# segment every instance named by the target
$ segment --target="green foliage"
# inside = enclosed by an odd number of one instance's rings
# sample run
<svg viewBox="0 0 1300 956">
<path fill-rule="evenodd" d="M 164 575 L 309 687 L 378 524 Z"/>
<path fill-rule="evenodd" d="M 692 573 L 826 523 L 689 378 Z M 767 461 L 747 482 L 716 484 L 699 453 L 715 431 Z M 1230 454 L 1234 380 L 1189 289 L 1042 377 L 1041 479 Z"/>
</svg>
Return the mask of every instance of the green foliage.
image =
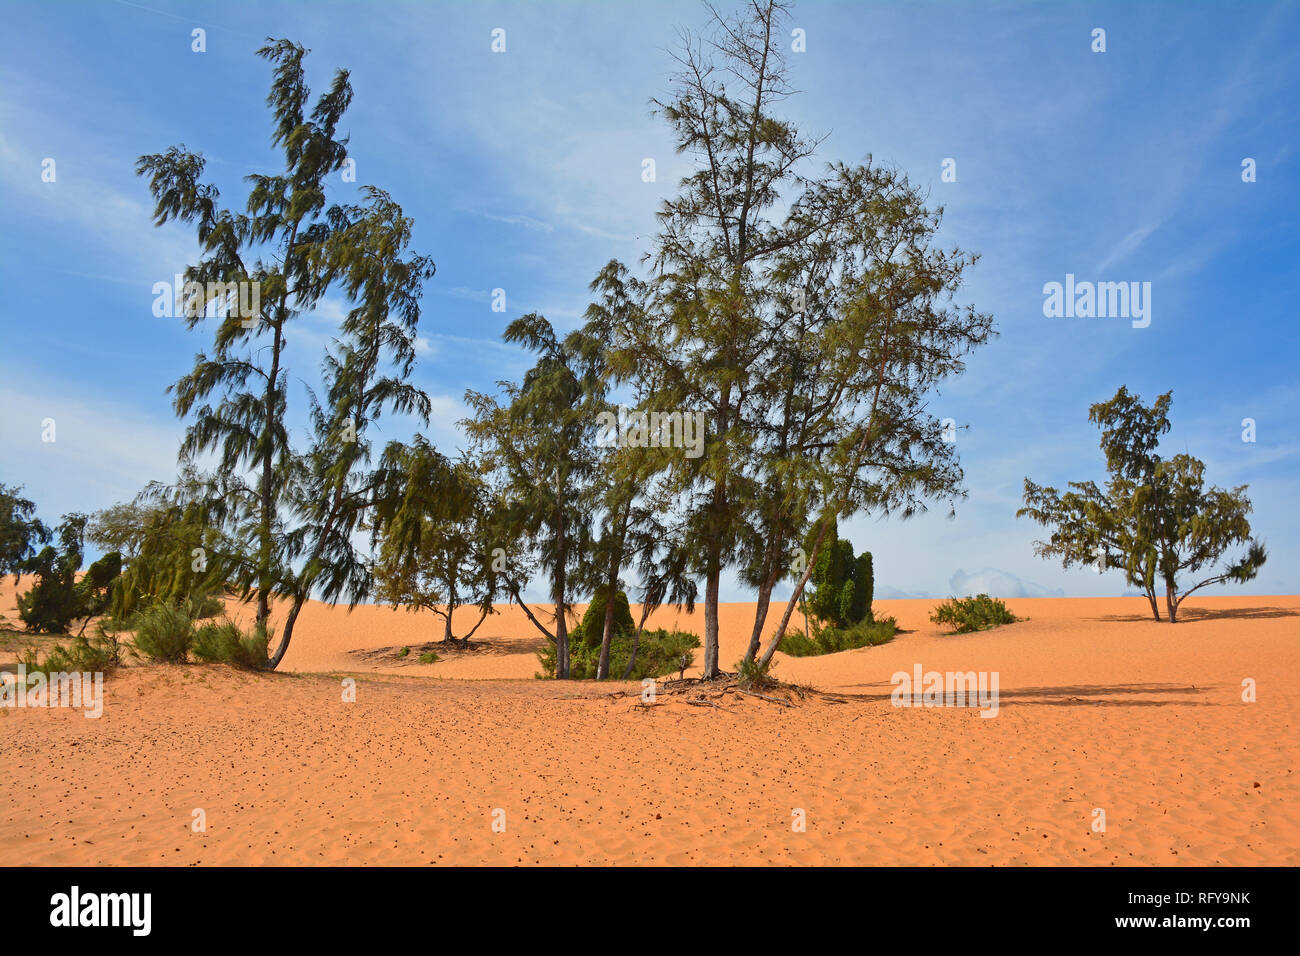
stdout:
<svg viewBox="0 0 1300 956">
<path fill-rule="evenodd" d="M 871 554 L 867 552 L 856 558 L 851 542 L 837 537 L 837 522 L 832 519 L 816 558 L 806 593 L 808 611 L 824 624 L 844 630 L 872 617 L 871 607 L 874 585 Z M 821 521 L 813 523 L 805 543 L 805 553 L 811 553 L 821 529 Z"/>
<path fill-rule="evenodd" d="M 690 633 L 657 629 L 643 631 L 638 642 L 635 666 L 627 679 L 636 680 L 673 674 L 694 664 L 694 651 L 701 646 L 699 636 Z M 598 629 L 594 644 L 578 643 L 574 637 L 580 631 L 576 629 L 569 642 L 571 679 L 584 680 L 595 679 L 600 656 L 601 640 Z M 610 652 L 610 674 L 620 680 L 630 659 L 635 632 L 634 627 L 631 632 L 616 632 L 611 639 Z M 537 677 L 554 678 L 556 665 L 556 653 L 553 645 L 547 644 L 538 654 L 543 670 Z"/>
<path fill-rule="evenodd" d="M 94 565 L 86 583 L 80 586 L 75 578 L 83 559 L 83 545 L 87 516 L 73 513 L 65 516 L 57 530 L 58 548 L 48 545 L 21 563 L 21 571 L 35 576 L 36 580 L 32 588 L 17 601 L 20 618 L 30 632 L 65 633 L 73 619 L 89 616 L 102 610 L 106 594 L 120 568 L 120 562 L 111 554 Z"/>
<path fill-rule="evenodd" d="M 35 556 L 37 547 L 45 543 L 50 537 L 49 531 L 35 516 L 35 502 L 20 496 L 21 486 L 10 487 L 0 484 L 0 575 L 22 572 L 25 562 Z"/>
<path fill-rule="evenodd" d="M 155 661 L 184 663 L 195 638 L 194 620 L 189 609 L 176 604 L 159 604 L 146 609 L 133 619 L 135 645 L 138 651 Z"/>
<path fill-rule="evenodd" d="M 774 686 L 777 682 L 771 673 L 776 664 L 770 659 L 763 661 L 756 659 L 745 658 L 737 662 L 737 683 L 743 689 L 758 691 Z"/>
<path fill-rule="evenodd" d="M 56 645 L 48 651 L 43 661 L 39 660 L 35 649 L 29 650 L 22 658 L 28 673 L 74 672 L 109 673 L 121 665 L 124 657 L 123 648 L 116 633 L 100 626 L 95 636 L 89 638 L 79 634 L 67 645 Z"/>
<path fill-rule="evenodd" d="M 850 616 L 851 620 L 860 622 L 873 619 L 874 574 L 872 553 L 865 551 L 857 557 L 854 567 L 854 590 Z"/>
<path fill-rule="evenodd" d="M 580 647 L 586 650 L 595 649 L 598 653 L 602 643 L 607 602 L 605 588 L 597 589 L 597 591 L 579 623 L 569 634 L 570 647 Z M 612 635 L 630 637 L 635 630 L 635 623 L 631 615 L 629 602 L 625 592 L 619 591 L 615 595 Z"/>
<path fill-rule="evenodd" d="M 411 652 L 410 646 L 404 646 L 398 650 L 396 656 L 400 658 L 404 658 L 408 656 Z"/>
<path fill-rule="evenodd" d="M 811 636 L 807 636 L 800 632 L 787 632 L 778 649 L 787 655 L 797 657 L 818 656 L 887 643 L 893 639 L 897 632 L 897 621 L 892 617 L 886 617 L 879 620 L 862 620 L 847 627 L 818 626 L 813 629 Z"/>
<path fill-rule="evenodd" d="M 1164 459 L 1158 452 L 1159 439 L 1170 430 L 1171 392 L 1160 395 L 1150 407 L 1122 386 L 1110 400 L 1090 406 L 1089 419 L 1102 429 L 1100 445 L 1110 477 L 1102 491 L 1093 481 L 1071 482 L 1066 493 L 1024 479 L 1024 506 L 1016 512 L 1052 529 L 1049 540 L 1034 542 L 1039 557 L 1061 558 L 1063 566 L 1081 565 L 1123 570 L 1128 583 L 1143 590 L 1156 620 L 1162 619 L 1155 591 L 1163 583 L 1169 622 L 1175 622 L 1179 603 L 1199 588 L 1228 582 L 1243 583 L 1255 578 L 1267 557 L 1264 546 L 1252 538 L 1248 516 L 1252 508 L 1244 485 L 1231 489 L 1204 486 L 1204 463 L 1186 453 Z M 1241 546 L 1246 550 L 1239 558 L 1189 586 L 1180 576 L 1211 570 L 1230 549 Z"/>
<path fill-rule="evenodd" d="M 993 628 L 1022 620 L 1011 613 L 1003 601 L 982 593 L 973 597 L 963 598 L 951 598 L 936 607 L 932 612 L 930 618 L 933 623 L 951 626 L 956 633 L 966 633 Z"/>
<path fill-rule="evenodd" d="M 426 664 L 433 664 L 441 659 L 435 652 L 425 652 L 420 655 L 418 659 L 419 663 Z"/>
<path fill-rule="evenodd" d="M 232 620 L 226 618 L 219 621 L 208 621 L 194 630 L 191 650 L 197 660 L 224 663 L 242 669 L 257 670 L 266 668 L 268 661 L 267 653 L 270 635 L 265 629 L 255 626 L 251 633 L 246 633 Z"/>
<path fill-rule="evenodd" d="M 226 573 L 231 570 L 231 561 L 221 559 L 222 543 L 203 508 L 195 504 L 184 506 L 172 499 L 172 492 L 153 487 L 130 505 L 118 505 L 96 514 L 91 525 L 90 538 L 106 546 L 115 543 L 128 549 L 123 572 L 113 588 L 108 607 L 116 618 L 125 620 L 153 606 L 162 604 L 197 603 L 200 608 L 195 617 L 212 617 L 225 610 L 221 597 Z M 164 499 L 145 503 L 150 495 L 161 495 Z M 139 521 L 133 528 L 128 522 Z"/>
</svg>

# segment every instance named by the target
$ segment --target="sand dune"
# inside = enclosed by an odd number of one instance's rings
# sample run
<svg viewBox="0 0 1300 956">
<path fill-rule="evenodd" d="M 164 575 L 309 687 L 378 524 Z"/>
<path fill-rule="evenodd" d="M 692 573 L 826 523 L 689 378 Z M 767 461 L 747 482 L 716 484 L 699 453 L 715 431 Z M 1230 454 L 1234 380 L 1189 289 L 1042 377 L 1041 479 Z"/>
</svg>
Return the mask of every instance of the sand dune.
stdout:
<svg viewBox="0 0 1300 956">
<path fill-rule="evenodd" d="M 532 681 L 539 637 L 515 607 L 490 618 L 477 633 L 489 646 L 429 665 L 399 661 L 393 651 L 438 641 L 440 620 L 371 606 L 351 612 L 312 605 L 303 614 L 282 675 L 251 675 L 213 666 L 138 666 L 109 679 L 103 717 L 91 721 L 75 710 L 0 710 L 0 836 L 9 863 L 56 864 L 646 863 L 651 864 L 1300 864 L 1299 701 L 1284 682 L 1300 668 L 1300 596 L 1191 599 L 1184 622 L 1173 627 L 1144 620 L 1141 599 L 1043 599 L 1007 602 L 1026 622 L 975 635 L 947 636 L 928 622 L 929 601 L 879 601 L 876 612 L 894 614 L 906 632 L 889 645 L 818 658 L 778 658 L 776 676 L 842 694 L 847 704 L 812 697 L 792 709 L 731 695 L 720 709 L 689 706 L 677 695 L 648 710 L 608 693 L 624 686 Z M 993 720 L 963 708 L 903 709 L 890 706 L 891 673 L 923 669 L 998 671 L 1001 709 Z M 722 613 L 722 661 L 739 658 L 752 622 L 752 605 L 728 604 Z M 665 610 L 652 623 L 702 631 L 702 619 Z M 341 676 L 357 678 L 357 702 L 342 702 Z M 1257 681 L 1258 702 L 1241 701 L 1242 679 Z M 13 619 L 11 584 L 5 581 L 0 611 Z M 791 830 L 796 808 L 806 812 L 807 832 Z M 206 832 L 192 832 L 194 810 L 206 812 Z M 1106 832 L 1093 830 L 1095 808 L 1106 811 Z M 494 810 L 504 811 L 505 833 L 492 830 Z"/>
</svg>

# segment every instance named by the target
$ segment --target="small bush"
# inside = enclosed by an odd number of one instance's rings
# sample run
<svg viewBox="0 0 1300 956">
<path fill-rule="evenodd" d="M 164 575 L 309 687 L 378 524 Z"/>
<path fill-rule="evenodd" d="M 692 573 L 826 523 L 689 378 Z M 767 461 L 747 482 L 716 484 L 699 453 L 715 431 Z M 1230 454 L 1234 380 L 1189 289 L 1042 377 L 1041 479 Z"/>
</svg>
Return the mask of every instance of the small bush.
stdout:
<svg viewBox="0 0 1300 956">
<path fill-rule="evenodd" d="M 643 631 L 637 647 L 636 661 L 628 680 L 637 680 L 668 675 L 692 666 L 694 659 L 694 650 L 702 646 L 699 637 L 691 633 L 658 629 Z M 595 678 L 599 660 L 601 643 L 599 637 L 593 646 L 584 642 L 582 631 L 575 631 L 569 638 L 571 679 L 583 680 Z M 621 680 L 631 657 L 635 630 L 631 633 L 616 632 L 611 636 L 609 674 L 611 679 Z M 557 650 L 549 643 L 537 654 L 544 670 L 537 678 L 554 678 Z"/>
<path fill-rule="evenodd" d="M 770 660 L 764 665 L 758 660 L 747 660 L 743 659 L 736 664 L 737 670 L 737 682 L 741 688 L 751 690 L 759 690 L 773 686 L 776 682 L 770 673 L 774 666 L 774 662 Z"/>
<path fill-rule="evenodd" d="M 865 619 L 847 627 L 816 627 L 810 636 L 797 632 L 787 632 L 779 648 L 785 654 L 795 657 L 818 656 L 871 646 L 877 646 L 891 641 L 897 633 L 897 623 L 894 617 L 886 617 L 878 620 Z"/>
<path fill-rule="evenodd" d="M 439 656 L 433 652 L 425 652 L 420 655 L 418 659 L 419 663 L 426 664 L 431 664 L 440 660 Z"/>
<path fill-rule="evenodd" d="M 141 613 L 134 621 L 135 645 L 138 651 L 153 660 L 177 663 L 185 662 L 195 635 L 194 621 L 186 609 L 175 605 L 155 605 Z"/>
<path fill-rule="evenodd" d="M 220 621 L 208 621 L 194 631 L 192 649 L 196 658 L 203 661 L 224 663 L 242 669 L 264 669 L 267 665 L 270 634 L 263 628 L 256 628 L 246 635 L 233 620 L 226 618 Z"/>
<path fill-rule="evenodd" d="M 404 658 L 410 655 L 411 650 L 409 646 L 404 646 L 397 651 L 396 656 L 400 658 Z"/>
<path fill-rule="evenodd" d="M 1022 620 L 1011 613 L 1002 600 L 993 598 L 985 594 L 967 598 L 951 598 L 935 608 L 930 617 L 931 621 L 937 624 L 952 626 L 955 633 L 966 633 L 988 629 Z"/>
<path fill-rule="evenodd" d="M 122 648 L 115 634 L 106 631 L 101 627 L 92 639 L 82 635 L 75 636 L 68 645 L 56 645 L 47 652 L 44 661 L 40 661 L 34 648 L 28 651 L 20 658 L 28 673 L 76 672 L 109 673 L 122 664 Z"/>
</svg>

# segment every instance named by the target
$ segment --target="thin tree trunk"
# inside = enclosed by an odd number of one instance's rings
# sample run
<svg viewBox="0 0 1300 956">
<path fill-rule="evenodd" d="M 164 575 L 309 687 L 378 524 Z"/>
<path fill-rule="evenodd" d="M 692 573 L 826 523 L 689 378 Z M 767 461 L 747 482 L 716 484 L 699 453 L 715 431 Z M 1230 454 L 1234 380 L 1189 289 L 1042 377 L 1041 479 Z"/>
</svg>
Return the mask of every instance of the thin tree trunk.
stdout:
<svg viewBox="0 0 1300 956">
<path fill-rule="evenodd" d="M 1148 587 L 1146 593 L 1153 615 L 1154 621 L 1159 622 L 1163 619 L 1160 611 L 1156 594 L 1154 588 Z"/>
<path fill-rule="evenodd" d="M 765 651 L 760 662 L 760 667 L 766 667 L 780 644 L 796 605 L 811 574 L 818 554 L 831 524 L 829 515 L 822 524 L 811 554 L 808 558 L 806 566 L 787 605 L 778 628 Z M 807 619 L 805 614 L 805 627 Z"/>
<path fill-rule="evenodd" d="M 517 587 L 511 587 L 510 592 L 515 601 L 522 609 L 527 617 L 545 636 L 553 645 L 557 643 L 556 636 L 547 629 L 541 623 L 535 616 L 519 594 Z"/>
<path fill-rule="evenodd" d="M 628 680 L 633 672 L 635 665 L 639 647 L 639 643 L 645 624 L 650 612 L 646 605 L 643 604 L 641 617 L 634 635 L 628 664 L 622 676 L 622 680 Z"/>
<path fill-rule="evenodd" d="M 489 611 L 487 610 L 483 610 L 479 619 L 469 633 L 468 633 L 463 640 L 467 645 L 473 635 L 479 628 L 488 615 Z"/>
<path fill-rule="evenodd" d="M 751 638 L 744 658 L 746 662 L 752 661 L 756 658 L 761 646 L 761 634 L 767 618 L 770 604 L 770 597 L 780 570 L 773 572 L 760 588 Z"/>
<path fill-rule="evenodd" d="M 274 654 L 268 661 L 268 668 L 273 671 L 278 667 L 286 653 L 292 638 L 295 623 L 304 602 L 303 598 L 295 598 L 294 603 L 287 617 L 282 637 Z M 265 622 L 259 626 L 265 627 Z"/>
<path fill-rule="evenodd" d="M 606 604 L 603 625 L 601 649 L 597 669 L 596 680 L 605 680 L 609 675 L 609 663 L 615 605 L 615 588 L 617 584 L 617 573 L 616 571 L 607 578 L 606 591 Z"/>
</svg>

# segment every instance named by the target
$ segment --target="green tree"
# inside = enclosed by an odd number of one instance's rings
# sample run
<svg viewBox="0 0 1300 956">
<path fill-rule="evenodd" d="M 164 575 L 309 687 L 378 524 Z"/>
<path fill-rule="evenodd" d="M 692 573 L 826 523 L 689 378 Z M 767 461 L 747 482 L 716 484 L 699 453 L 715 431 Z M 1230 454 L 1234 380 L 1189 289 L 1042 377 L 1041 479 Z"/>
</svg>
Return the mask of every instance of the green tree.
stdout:
<svg viewBox="0 0 1300 956">
<path fill-rule="evenodd" d="M 1229 581 L 1243 583 L 1254 578 L 1268 557 L 1263 546 L 1252 538 L 1248 517 L 1251 507 L 1245 484 L 1230 490 L 1204 486 L 1204 463 L 1185 453 L 1164 460 L 1158 452 L 1159 439 L 1170 430 L 1171 392 L 1160 395 L 1150 407 L 1122 386 L 1110 400 L 1092 405 L 1088 417 L 1102 428 L 1101 445 L 1110 477 L 1104 491 L 1091 482 L 1071 482 L 1066 493 L 1025 479 L 1024 504 L 1016 516 L 1027 516 L 1053 530 L 1050 539 L 1034 543 L 1039 556 L 1061 558 L 1063 566 L 1082 565 L 1122 569 L 1129 584 L 1143 588 L 1156 621 L 1162 619 L 1155 591 L 1159 582 L 1164 584 L 1167 620 L 1175 624 L 1181 601 L 1201 588 Z M 1232 548 L 1246 548 L 1238 559 L 1184 588 L 1179 576 L 1211 571 Z"/>
<path fill-rule="evenodd" d="M 940 218 L 902 175 L 870 165 L 832 167 L 824 177 L 812 180 L 803 170 L 817 145 L 772 111 L 790 93 L 782 53 L 785 6 L 768 0 L 732 17 L 714 16 L 708 36 L 686 35 L 670 98 L 654 102 L 696 167 L 659 211 L 660 229 L 644 281 L 632 283 L 620 263 L 609 264 L 598 281 L 605 296 L 629 295 L 637 304 L 615 328 L 610 365 L 620 377 L 642 378 L 647 407 L 702 416 L 708 433 L 701 455 L 671 455 L 665 465 L 672 495 L 684 513 L 679 544 L 704 582 L 704 676 L 718 675 L 718 597 L 722 571 L 735 564 L 760 594 L 754 632 L 762 633 L 772 587 L 787 573 L 811 514 L 845 516 L 863 508 L 911 515 L 928 499 L 957 498 L 961 474 L 952 447 L 925 408 L 924 396 L 942 377 L 962 371 L 961 356 L 991 335 L 990 317 L 948 304 L 973 256 L 930 248 Z M 807 580 L 801 576 L 765 659 L 775 650 Z M 815 561 L 824 535 L 818 534 L 810 560 Z"/>
<path fill-rule="evenodd" d="M 221 208 L 218 188 L 202 181 L 205 158 L 180 146 L 139 158 L 136 172 L 149 178 L 157 226 L 174 219 L 195 225 L 201 251 L 200 261 L 186 270 L 185 316 L 191 328 L 202 322 L 209 305 L 209 289 L 230 289 L 229 283 L 249 283 L 256 287 L 256 315 L 228 309 L 216 327 L 211 354 L 199 353 L 192 371 L 172 386 L 178 416 L 194 416 L 181 449 L 184 456 L 215 452 L 220 473 L 232 477 L 252 469 L 254 482 L 229 482 L 244 504 L 229 513 L 248 524 L 240 533 L 254 549 L 252 560 L 240 573 L 256 595 L 256 625 L 265 630 L 273 592 L 284 571 L 285 547 L 282 509 L 289 494 L 294 464 L 285 419 L 287 405 L 286 330 L 293 317 L 314 308 L 326 290 L 328 264 L 334 260 L 322 251 L 333 230 L 325 215 L 326 177 L 342 169 L 347 158 L 346 140 L 337 138 L 336 129 L 353 97 L 347 71 L 338 70 L 329 89 L 308 112 L 310 93 L 303 66 L 306 49 L 285 39 L 270 41 L 257 53 L 273 65 L 273 80 L 267 101 L 273 116 L 272 144 L 283 151 L 283 170 L 277 174 L 250 173 L 245 213 Z"/>
<path fill-rule="evenodd" d="M 20 574 L 25 562 L 35 556 L 38 547 L 50 539 L 50 531 L 35 517 L 36 505 L 32 500 L 21 497 L 21 486 L 10 487 L 0 484 L 0 575 L 12 573 L 16 576 Z"/>
<path fill-rule="evenodd" d="M 376 596 L 395 607 L 429 610 L 444 618 L 443 642 L 454 643 L 453 614 L 458 607 L 478 606 L 479 618 L 462 640 L 467 643 L 492 610 L 501 584 L 494 570 L 488 506 L 484 485 L 469 461 L 450 462 L 420 437 L 409 446 L 392 446 L 386 454 L 386 463 L 399 486 L 383 495 L 373 523 L 378 552 L 375 570 Z"/>
<path fill-rule="evenodd" d="M 70 623 L 82 613 L 83 593 L 78 590 L 76 576 L 83 561 L 85 527 L 89 517 L 74 513 L 65 516 L 54 531 L 58 546 L 48 545 L 24 559 L 20 567 L 22 573 L 35 576 L 33 586 L 17 600 L 19 617 L 30 632 L 66 633 Z"/>
<path fill-rule="evenodd" d="M 540 568 L 548 575 L 556 629 L 553 635 L 528 611 L 530 619 L 556 647 L 556 679 L 569 679 L 567 616 L 573 587 L 591 580 L 592 517 L 590 507 L 590 484 L 595 459 L 597 416 L 603 405 L 604 384 L 580 331 L 559 339 L 547 319 L 534 313 L 512 321 L 503 336 L 506 341 L 521 344 L 539 356 L 520 384 L 503 383 L 506 402 L 503 406 L 493 398 L 470 390 L 465 396 L 475 415 L 464 424 L 487 468 L 500 473 L 504 519 L 499 528 L 507 540 L 526 541 Z M 516 589 L 512 595 L 527 610 Z"/>
</svg>

